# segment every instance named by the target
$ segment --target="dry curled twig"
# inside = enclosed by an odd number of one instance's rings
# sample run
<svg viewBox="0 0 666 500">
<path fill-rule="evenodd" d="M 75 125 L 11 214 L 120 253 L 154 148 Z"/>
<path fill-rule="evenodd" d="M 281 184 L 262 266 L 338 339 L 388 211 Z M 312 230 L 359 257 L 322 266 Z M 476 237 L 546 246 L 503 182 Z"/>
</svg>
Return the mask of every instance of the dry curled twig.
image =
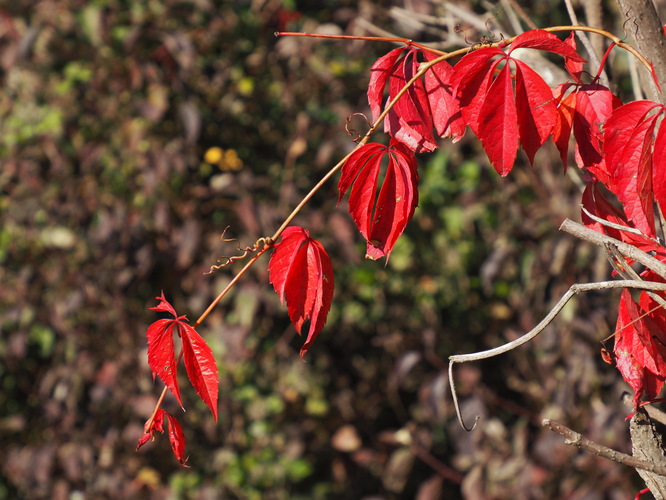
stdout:
<svg viewBox="0 0 666 500">
<path fill-rule="evenodd" d="M 254 253 L 267 246 L 272 246 L 274 242 L 270 237 L 261 237 L 255 242 L 253 246 L 247 246 L 243 249 L 236 238 L 225 238 L 225 235 L 230 226 L 227 226 L 220 236 L 220 240 L 225 243 L 230 242 L 236 242 L 238 251 L 243 253 L 241 255 L 229 256 L 223 256 L 217 259 L 218 265 L 212 265 L 206 274 L 211 274 L 237 261 L 245 258 L 250 254 Z"/>
<path fill-rule="evenodd" d="M 352 136 L 353 134 L 357 136 L 352 140 L 357 143 L 363 138 L 363 135 L 355 129 L 349 127 L 350 122 L 354 116 L 362 116 L 365 120 L 368 125 L 368 127 L 372 127 L 372 123 L 370 121 L 364 113 L 357 112 L 352 114 L 347 117 L 345 125 L 345 129 L 348 135 Z"/>
</svg>

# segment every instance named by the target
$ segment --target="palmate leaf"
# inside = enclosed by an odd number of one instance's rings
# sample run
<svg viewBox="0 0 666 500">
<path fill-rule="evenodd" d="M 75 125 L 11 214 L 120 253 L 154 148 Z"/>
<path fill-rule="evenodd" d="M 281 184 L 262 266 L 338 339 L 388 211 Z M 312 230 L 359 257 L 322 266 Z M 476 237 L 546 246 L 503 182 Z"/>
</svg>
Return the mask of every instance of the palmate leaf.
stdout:
<svg viewBox="0 0 666 500">
<path fill-rule="evenodd" d="M 517 37 L 511 45 L 508 54 L 497 47 L 485 47 L 467 54 L 454 68 L 453 88 L 460 105 L 463 120 L 480 139 L 491 163 L 503 177 L 513 168 L 520 140 L 531 164 L 536 152 L 556 129 L 560 137 L 566 132 L 558 120 L 558 112 L 550 89 L 543 79 L 523 62 L 510 56 L 511 51 L 520 48 L 532 48 L 557 53 L 574 62 L 584 61 L 571 46 L 551 34 L 541 30 L 533 30 Z M 515 74 L 513 78 L 510 72 L 515 65 Z M 515 91 L 513 82 L 515 77 Z"/>
<path fill-rule="evenodd" d="M 366 240 L 366 258 L 375 260 L 384 256 L 388 258 L 395 243 L 412 217 L 418 202 L 418 176 L 415 156 L 411 151 L 396 140 L 392 140 L 390 147 L 374 143 L 365 144 L 352 153 L 343 166 L 339 186 L 339 202 L 351 186 L 349 198 L 349 211 L 359 230 Z M 388 155 L 388 165 L 377 195 L 379 179 L 383 161 Z"/>
<path fill-rule="evenodd" d="M 433 121 L 426 90 L 422 79 L 418 79 L 395 103 L 393 107 L 389 112 L 384 122 L 385 131 L 394 138 L 398 140 L 415 152 L 426 152 L 435 150 L 437 146 L 432 133 Z M 388 92 L 389 102 L 393 102 L 400 91 L 413 76 L 417 73 L 419 64 L 418 59 L 419 50 L 407 47 L 395 49 L 381 57 L 372 66 L 367 95 L 374 121 L 378 118 L 384 108 L 384 91 L 388 84 Z"/>
<path fill-rule="evenodd" d="M 167 312 L 174 316 L 174 319 L 161 319 L 150 325 L 147 330 L 148 350 L 148 362 L 154 377 L 159 377 L 174 395 L 182 408 L 182 402 L 177 377 L 177 366 L 175 354 L 174 333 L 181 338 L 183 349 L 183 357 L 188 377 L 197 393 L 209 408 L 217 422 L 218 378 L 218 373 L 215 359 L 210 348 L 200 335 L 186 321 L 186 316 L 178 316 L 175 310 L 165 298 L 163 293 L 157 299 L 160 303 L 151 310 Z"/>
<path fill-rule="evenodd" d="M 275 247 L 268 266 L 270 279 L 283 305 L 286 302 L 290 318 L 298 334 L 302 335 L 304 321 L 311 320 L 306 340 L 299 354 L 303 357 L 323 328 L 331 305 L 334 288 L 334 279 L 331 261 L 323 246 L 316 240 L 310 237 L 308 231 L 296 226 L 291 226 L 285 229 Z"/>
</svg>

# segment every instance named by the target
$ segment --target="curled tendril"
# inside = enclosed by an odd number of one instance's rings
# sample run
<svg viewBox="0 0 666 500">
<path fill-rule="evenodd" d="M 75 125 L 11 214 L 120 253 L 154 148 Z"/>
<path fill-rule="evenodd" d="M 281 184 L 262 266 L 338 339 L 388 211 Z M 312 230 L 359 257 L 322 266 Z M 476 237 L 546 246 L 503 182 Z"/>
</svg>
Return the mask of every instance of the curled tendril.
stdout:
<svg viewBox="0 0 666 500">
<path fill-rule="evenodd" d="M 349 136 L 356 135 L 356 137 L 352 140 L 357 143 L 362 139 L 363 135 L 355 129 L 349 127 L 349 123 L 354 116 L 362 116 L 365 120 L 369 127 L 372 127 L 372 124 L 364 113 L 353 113 L 347 117 L 345 125 L 345 129 Z"/>
<path fill-rule="evenodd" d="M 631 22 L 634 26 L 635 30 L 634 37 L 638 34 L 639 28 L 635 16 L 630 18 L 630 15 L 634 7 L 630 7 L 628 11 L 624 14 L 626 18 L 625 22 L 623 23 L 623 27 L 624 35 L 622 39 L 624 42 L 628 37 L 627 24 Z"/>
<path fill-rule="evenodd" d="M 458 23 L 454 27 L 454 32 L 462 35 L 466 44 L 470 45 L 471 51 L 491 44 L 495 41 L 496 35 L 491 24 L 490 25 L 491 21 L 499 16 L 500 12 L 498 11 L 495 15 L 489 18 L 485 22 L 485 26 L 489 33 L 489 35 L 481 35 L 479 41 L 473 42 L 467 39 L 467 36 L 465 32 Z M 504 35 L 500 32 L 499 37 L 500 42 L 505 39 Z"/>
<path fill-rule="evenodd" d="M 220 236 L 220 240 L 225 243 L 230 242 L 236 242 L 238 251 L 243 253 L 241 255 L 229 256 L 223 256 L 217 259 L 218 265 L 212 265 L 206 275 L 211 274 L 237 261 L 245 258 L 250 254 L 254 253 L 263 248 L 273 246 L 274 242 L 272 238 L 268 237 L 263 237 L 258 239 L 253 246 L 247 246 L 243 249 L 236 238 L 226 238 L 225 235 L 230 226 L 227 226 Z"/>
</svg>

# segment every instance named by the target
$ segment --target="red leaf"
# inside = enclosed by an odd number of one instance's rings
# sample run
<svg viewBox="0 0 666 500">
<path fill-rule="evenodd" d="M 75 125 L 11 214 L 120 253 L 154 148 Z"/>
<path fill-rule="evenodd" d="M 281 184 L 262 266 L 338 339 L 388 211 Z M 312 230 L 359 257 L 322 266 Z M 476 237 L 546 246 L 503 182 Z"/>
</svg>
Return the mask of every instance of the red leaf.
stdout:
<svg viewBox="0 0 666 500">
<path fill-rule="evenodd" d="M 217 403 L 218 399 L 218 371 L 215 359 L 211 349 L 202 337 L 196 332 L 192 326 L 184 323 L 179 323 L 180 335 L 182 340 L 184 364 L 189 378 L 198 395 L 209 408 L 214 416 L 215 421 L 217 421 L 218 413 Z"/>
<path fill-rule="evenodd" d="M 653 133 L 659 114 L 650 114 L 655 109 L 663 106 L 649 101 L 636 101 L 615 109 L 606 124 L 604 138 L 604 149 L 608 170 L 612 177 L 608 186 L 619 198 L 627 216 L 639 230 L 648 236 L 654 236 L 654 222 L 652 180 L 652 153 Z"/>
<path fill-rule="evenodd" d="M 561 40 L 555 35 L 546 31 L 537 29 L 528 31 L 521 34 L 516 37 L 510 46 L 509 54 L 514 50 L 521 48 L 529 48 L 548 51 L 559 54 L 574 62 L 583 63 L 587 62 L 577 52 L 575 48 Z"/>
<path fill-rule="evenodd" d="M 655 202 L 659 205 L 663 214 L 666 214 L 666 126 L 662 120 L 654 142 L 653 154 L 652 183 Z"/>
<path fill-rule="evenodd" d="M 148 353 L 148 363 L 154 377 L 158 376 L 174 395 L 182 408 L 182 403 L 177 378 L 177 365 L 175 357 L 173 334 L 176 325 L 176 321 L 172 319 L 161 319 L 151 324 L 147 329 Z"/>
<path fill-rule="evenodd" d="M 481 48 L 464 56 L 454 67 L 454 94 L 458 99 L 464 123 L 468 125 L 475 135 L 479 136 L 479 125 L 484 119 L 481 114 L 482 107 L 494 74 L 495 69 L 501 60 L 491 60 L 496 56 L 506 57 L 504 52 L 496 48 Z"/>
<path fill-rule="evenodd" d="M 385 131 L 396 139 L 402 142 L 411 149 L 417 152 L 432 151 L 437 148 L 432 132 L 432 118 L 424 85 L 423 80 L 418 78 L 396 102 L 384 121 Z M 419 49 L 398 48 L 379 58 L 371 68 L 371 74 L 368 90 L 368 98 L 374 122 L 382 112 L 384 91 L 387 84 L 389 88 L 389 101 L 394 101 L 397 95 L 411 78 L 417 73 L 419 64 L 417 60 Z"/>
<path fill-rule="evenodd" d="M 453 67 L 446 61 L 442 61 L 431 68 L 425 75 L 425 88 L 435 129 L 439 137 L 451 137 L 454 143 L 461 139 L 465 131 L 465 126 L 458 101 L 454 96 L 452 83 L 454 72 Z M 428 62 L 440 57 L 432 52 L 423 51 L 424 57 Z"/>
<path fill-rule="evenodd" d="M 566 172 L 568 160 L 569 141 L 573 125 L 573 118 L 575 111 L 575 104 L 576 92 L 564 96 L 567 90 L 572 84 L 562 84 L 555 88 L 553 92 L 557 105 L 558 113 L 555 126 L 553 130 L 553 140 L 560 153 L 560 156 L 563 164 L 564 172 Z"/>
<path fill-rule="evenodd" d="M 320 243 L 309 236 L 309 232 L 299 227 L 290 227 L 284 231 L 280 240 L 275 247 L 268 266 L 271 281 L 282 302 L 286 302 L 290 318 L 300 336 L 304 322 L 309 319 L 310 325 L 306 340 L 301 349 L 302 358 L 323 328 L 331 305 L 334 287 L 333 269 L 329 257 Z"/>
<path fill-rule="evenodd" d="M 399 99 L 397 96 L 404 86 L 414 77 L 418 69 L 417 50 L 409 50 L 402 60 L 395 64 L 389 79 L 389 99 L 392 103 L 397 97 L 396 104 L 387 115 L 384 125 L 387 133 L 404 144 L 414 152 L 429 152 L 437 148 L 432 132 L 433 124 L 424 85 L 421 79 L 415 81 Z"/>
<path fill-rule="evenodd" d="M 626 227 L 629 229 L 635 229 L 633 225 L 629 224 L 625 217 L 620 210 L 610 203 L 602 193 L 599 187 L 599 183 L 588 183 L 582 197 L 582 204 L 585 209 L 593 215 L 614 224 Z M 583 210 L 581 213 L 583 223 L 588 227 L 597 231 L 635 246 L 645 252 L 654 252 L 658 259 L 661 247 L 653 240 L 647 237 L 605 226 L 589 217 Z M 656 279 L 650 278 L 649 281 L 653 281 Z M 630 265 L 632 260 L 628 260 Z"/>
<path fill-rule="evenodd" d="M 165 410 L 161 409 L 158 409 L 154 417 L 154 418 L 148 420 L 144 426 L 144 433 L 142 437 L 138 441 L 136 449 L 137 451 L 149 440 L 154 437 L 154 433 L 157 429 L 157 431 L 163 432 L 163 427 Z"/>
<path fill-rule="evenodd" d="M 367 95 L 372 114 L 373 121 L 377 120 L 383 108 L 383 99 L 384 91 L 390 75 L 393 71 L 395 63 L 405 48 L 396 48 L 378 59 L 371 68 L 370 73 L 370 78 Z"/>
<path fill-rule="evenodd" d="M 164 433 L 164 417 L 167 417 L 169 432 L 169 437 L 172 450 L 181 465 L 188 467 L 186 463 L 187 459 L 184 456 L 185 440 L 182 428 L 175 417 L 164 410 L 160 408 L 157 411 L 153 419 L 149 419 L 144 427 L 144 433 L 138 442 L 136 450 L 138 451 L 146 442 L 154 437 L 154 432 L 157 431 Z"/>
<path fill-rule="evenodd" d="M 621 101 L 606 88 L 600 85 L 585 85 L 576 92 L 575 109 L 573 123 L 574 135 L 576 142 L 576 160 L 581 168 L 586 168 L 605 184 L 610 178 L 603 155 L 603 127 L 614 109 L 621 105 Z"/>
<path fill-rule="evenodd" d="M 153 323 L 147 330 L 148 348 L 148 360 L 153 376 L 158 376 L 172 392 L 182 407 L 182 403 L 177 378 L 177 366 L 175 355 L 173 335 L 177 333 L 181 337 L 183 348 L 183 356 L 188 376 L 198 394 L 211 410 L 217 422 L 217 413 L 218 380 L 216 363 L 212 352 L 206 343 L 192 327 L 185 322 L 186 316 L 178 316 L 175 310 L 163 295 L 156 298 L 161 302 L 151 310 L 168 312 L 173 315 L 175 319 L 162 319 Z"/>
<path fill-rule="evenodd" d="M 186 464 L 187 460 L 184 455 L 185 445 L 186 444 L 184 434 L 181 426 L 175 417 L 165 411 L 164 414 L 166 415 L 169 428 L 169 438 L 173 453 L 176 457 L 181 465 L 188 467 L 190 467 Z"/>
<path fill-rule="evenodd" d="M 551 134 L 557 121 L 557 110 L 550 87 L 545 83 L 543 79 L 526 64 L 520 60 L 516 60 L 516 104 L 521 144 L 527 155 L 531 164 L 533 164 L 535 153 L 544 143 Z"/>
<path fill-rule="evenodd" d="M 584 70 L 583 61 L 577 61 L 569 58 L 565 58 L 565 68 L 578 84 L 581 82 L 581 76 Z M 577 54 L 577 48 L 575 38 L 575 32 L 572 31 L 564 42 L 571 47 Z"/>
<path fill-rule="evenodd" d="M 633 300 L 629 291 L 625 290 L 621 297 L 616 331 L 614 352 L 617 366 L 626 382 L 631 386 L 635 393 L 634 398 L 634 407 L 638 404 L 644 395 L 649 399 L 655 398 L 663 386 L 666 379 L 666 364 L 664 360 L 664 346 L 654 339 L 656 338 L 663 342 L 666 338 L 655 322 L 649 320 L 650 301 L 642 298 L 640 302 L 648 307 L 647 311 L 639 307 Z M 641 297 L 647 294 L 642 292 Z"/>
<path fill-rule="evenodd" d="M 341 199 L 351 185 L 349 200 L 349 211 L 359 230 L 366 239 L 367 243 L 366 257 L 375 260 L 385 255 L 389 257 L 392 248 L 413 215 L 418 202 L 418 194 L 417 190 L 418 178 L 416 160 L 413 153 L 399 142 L 392 140 L 390 148 L 374 143 L 367 144 L 358 149 L 343 165 L 339 189 Z M 385 176 L 378 196 L 377 187 L 382 161 L 387 154 L 389 158 Z"/>
<path fill-rule="evenodd" d="M 500 74 L 490 87 L 481 109 L 482 120 L 479 124 L 479 137 L 491 163 L 500 175 L 505 176 L 511 171 L 516 157 L 518 146 L 518 118 L 514 100 L 511 75 L 508 62 L 501 70 Z"/>
<path fill-rule="evenodd" d="M 177 313 L 173 307 L 166 299 L 162 290 L 161 296 L 156 298 L 160 303 L 156 306 L 148 309 L 163 312 L 167 312 L 171 314 L 175 317 L 177 317 Z"/>
<path fill-rule="evenodd" d="M 502 176 L 507 175 L 513 167 L 518 149 L 519 137 L 529 159 L 533 163 L 535 153 L 553 131 L 558 121 L 557 110 L 551 90 L 541 77 L 523 62 L 510 57 L 498 48 L 483 48 L 466 55 L 454 68 L 454 86 L 464 121 L 480 139 L 491 163 Z M 517 38 L 517 48 L 538 48 L 568 54 L 572 51 L 571 47 L 550 34 L 537 31 Z M 515 97 L 510 69 L 512 61 L 516 66 L 516 84 Z M 504 65 L 495 79 L 495 71 L 503 61 Z"/>
</svg>

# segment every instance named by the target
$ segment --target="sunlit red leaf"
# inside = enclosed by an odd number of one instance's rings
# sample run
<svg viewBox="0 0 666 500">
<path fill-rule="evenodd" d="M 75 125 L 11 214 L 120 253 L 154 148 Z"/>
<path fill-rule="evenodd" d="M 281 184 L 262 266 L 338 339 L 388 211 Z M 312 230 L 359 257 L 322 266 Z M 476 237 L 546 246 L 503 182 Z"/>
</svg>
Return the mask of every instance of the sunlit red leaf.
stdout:
<svg viewBox="0 0 666 500">
<path fill-rule="evenodd" d="M 615 109 L 605 126 L 604 143 L 607 169 L 611 175 L 609 188 L 614 192 L 622 203 L 627 216 L 646 236 L 654 236 L 654 223 L 652 177 L 652 148 L 654 140 L 653 135 L 658 114 L 650 113 L 656 108 L 661 108 L 660 104 L 649 101 L 636 101 Z"/>
<path fill-rule="evenodd" d="M 580 83 L 581 81 L 581 76 L 584 70 L 583 61 L 574 60 L 569 58 L 565 58 L 565 68 L 572 77 L 574 78 L 575 82 Z M 565 39 L 564 43 L 570 46 L 573 50 L 577 52 L 577 48 L 575 38 L 576 34 L 572 31 L 569 36 Z"/>
<path fill-rule="evenodd" d="M 395 63 L 405 49 L 403 48 L 396 48 L 378 59 L 373 65 L 370 70 L 370 79 L 367 92 L 370 108 L 372 113 L 373 121 L 376 121 L 383 109 L 383 101 L 384 91 L 390 75 L 393 71 Z"/>
<path fill-rule="evenodd" d="M 664 347 L 662 343 L 666 340 L 664 333 L 650 317 L 650 301 L 641 297 L 641 304 L 647 306 L 647 311 L 635 303 L 629 291 L 625 290 L 621 297 L 616 330 L 614 352 L 617 366 L 626 382 L 634 389 L 634 406 L 638 404 L 644 395 L 647 399 L 654 399 L 662 388 L 666 379 L 666 364 L 664 360 Z M 642 291 L 642 297 L 647 294 Z"/>
<path fill-rule="evenodd" d="M 385 131 L 390 135 L 404 144 L 415 152 L 434 151 L 437 147 L 432 134 L 433 123 L 424 86 L 422 79 L 417 79 L 401 97 L 397 97 L 399 93 L 418 71 L 417 50 L 409 50 L 402 59 L 395 64 L 389 79 L 389 100 L 396 103 L 384 121 Z"/>
<path fill-rule="evenodd" d="M 177 378 L 177 365 L 175 357 L 174 338 L 175 328 L 177 324 L 177 320 L 171 319 L 161 319 L 151 324 L 148 328 L 146 333 L 148 344 L 148 363 L 154 377 L 158 376 L 174 395 L 181 406 L 182 404 Z M 165 311 L 176 316 L 176 313 L 172 306 L 168 303 L 163 295 L 156 298 L 160 301 L 159 305 L 151 309 L 159 311 Z"/>
<path fill-rule="evenodd" d="M 420 51 L 412 48 L 398 48 L 379 58 L 371 68 L 371 74 L 368 90 L 368 98 L 374 121 L 378 118 L 384 108 L 384 92 L 388 83 L 388 90 L 389 102 L 396 102 L 384 120 L 385 131 L 390 135 L 404 144 L 415 152 L 432 151 L 437 148 L 432 132 L 433 124 L 427 96 L 423 80 L 418 78 L 401 97 L 396 97 L 409 80 L 417 73 L 419 65 L 417 58 Z"/>
<path fill-rule="evenodd" d="M 623 103 L 606 88 L 596 84 L 578 86 L 568 83 L 559 86 L 552 92 L 557 103 L 558 115 L 553 134 L 553 139 L 560 153 L 564 167 L 566 170 L 570 134 L 572 129 L 576 140 L 575 151 L 575 158 L 578 165 L 591 173 L 602 183 L 607 184 L 611 177 L 607 170 L 603 155 L 603 127 L 614 109 Z"/>
<path fill-rule="evenodd" d="M 201 336 L 190 325 L 183 323 L 179 324 L 183 350 L 183 358 L 187 374 L 190 381 L 198 394 L 203 401 L 210 409 L 216 422 L 218 417 L 218 410 L 217 406 L 219 385 L 217 365 L 211 349 Z"/>
<path fill-rule="evenodd" d="M 286 302 L 290 318 L 300 336 L 305 321 L 311 320 L 306 340 L 301 349 L 302 358 L 323 328 L 331 305 L 334 287 L 333 269 L 328 255 L 321 244 L 309 236 L 309 232 L 299 227 L 291 226 L 284 231 L 272 254 L 269 264 L 270 279 L 283 304 Z"/>
<path fill-rule="evenodd" d="M 570 88 L 571 84 L 561 84 L 553 90 L 554 97 L 557 104 L 557 109 L 558 113 L 553 131 L 553 141 L 559 151 L 565 173 L 567 168 L 568 162 L 569 141 L 573 125 L 573 117 L 575 112 L 576 92 L 566 94 L 567 90 Z"/>
<path fill-rule="evenodd" d="M 185 322 L 186 316 L 178 316 L 175 310 L 162 294 L 158 299 L 160 303 L 151 310 L 167 312 L 175 317 L 171 319 L 162 319 L 151 324 L 147 331 L 148 347 L 148 362 L 154 376 L 158 376 L 175 396 L 182 407 L 182 403 L 177 378 L 177 365 L 175 357 L 174 334 L 178 335 L 181 339 L 183 348 L 183 358 L 188 376 L 197 393 L 211 410 L 217 421 L 217 412 L 218 379 L 215 359 L 210 349 L 206 343 L 192 327 Z"/>
<path fill-rule="evenodd" d="M 188 467 L 187 460 L 184 456 L 184 451 L 186 442 L 182 428 L 176 418 L 169 413 L 162 409 L 158 409 L 153 419 L 146 422 L 143 435 L 138 442 L 136 450 L 140 449 L 145 443 L 154 437 L 154 432 L 157 431 L 164 433 L 164 417 L 167 418 L 169 433 L 169 437 L 172 450 L 181 465 Z"/>
<path fill-rule="evenodd" d="M 364 145 L 353 153 L 343 166 L 339 187 L 339 201 L 350 188 L 349 211 L 359 230 L 367 242 L 366 257 L 374 260 L 389 255 L 395 243 L 412 217 L 418 202 L 418 193 L 417 188 L 418 178 L 416 160 L 413 153 L 394 139 L 389 147 L 373 143 Z M 378 196 L 377 192 L 382 161 L 388 154 L 388 163 Z"/>
<path fill-rule="evenodd" d="M 557 110 L 550 88 L 538 74 L 522 61 L 516 59 L 516 104 L 521 144 L 529 159 L 530 163 L 533 163 L 536 152 L 544 143 L 553 131 L 557 120 Z"/>
<path fill-rule="evenodd" d="M 186 463 L 188 459 L 184 456 L 184 452 L 186 443 L 182 428 L 177 419 L 168 412 L 164 412 L 167 418 L 169 430 L 169 438 L 173 453 L 176 457 L 181 465 L 188 467 Z"/>
<path fill-rule="evenodd" d="M 514 99 L 511 74 L 509 64 L 505 64 L 500 73 L 488 90 L 488 94 L 481 109 L 482 120 L 479 125 L 479 137 L 491 163 L 500 175 L 505 176 L 511 171 L 516 157 L 518 146 L 518 118 Z"/>
<path fill-rule="evenodd" d="M 479 136 L 479 126 L 484 118 L 481 111 L 490 86 L 493 80 L 494 72 L 501 60 L 492 60 L 497 56 L 505 56 L 504 52 L 496 48 L 481 48 L 466 55 L 455 65 L 453 81 L 455 94 L 458 100 L 464 124 L 469 126 L 475 135 Z"/>
<path fill-rule="evenodd" d="M 430 107 L 434 127 L 439 137 L 451 137 L 454 143 L 463 137 L 465 130 L 465 126 L 459 104 L 454 94 L 453 83 L 454 69 L 447 61 L 442 61 L 431 68 L 424 76 L 425 89 Z M 427 61 L 431 61 L 440 56 L 431 52 L 423 51 L 424 56 Z"/>
<path fill-rule="evenodd" d="M 521 48 L 528 48 L 542 50 L 560 54 L 570 61 L 578 63 L 585 63 L 586 61 L 577 53 L 576 49 L 569 44 L 561 40 L 555 35 L 546 31 L 537 29 L 524 32 L 516 37 L 510 46 L 509 54 L 514 50 Z"/>
</svg>

